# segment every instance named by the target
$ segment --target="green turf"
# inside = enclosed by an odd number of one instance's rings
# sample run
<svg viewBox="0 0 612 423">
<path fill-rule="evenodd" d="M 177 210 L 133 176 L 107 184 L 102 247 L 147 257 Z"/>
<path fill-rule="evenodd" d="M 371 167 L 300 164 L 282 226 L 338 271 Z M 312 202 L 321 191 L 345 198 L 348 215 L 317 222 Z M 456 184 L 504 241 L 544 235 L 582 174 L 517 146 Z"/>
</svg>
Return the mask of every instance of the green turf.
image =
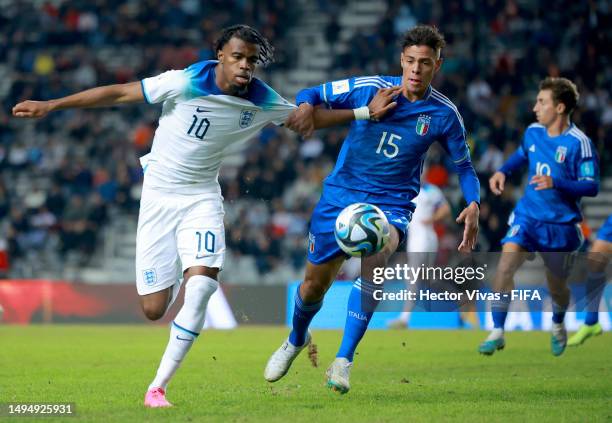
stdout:
<svg viewBox="0 0 612 423">
<path fill-rule="evenodd" d="M 245 328 L 229 332 L 213 331 L 203 333 L 170 386 L 168 398 L 176 407 L 165 410 L 149 410 L 142 407 L 143 394 L 154 373 L 167 339 L 167 328 L 160 326 L 0 326 L 0 402 L 75 402 L 78 418 L 48 419 L 43 421 L 69 421 L 131 422 L 150 421 L 297 422 L 301 421 L 318 422 L 490 421 L 587 422 L 612 420 L 612 336 L 607 334 L 590 340 L 581 347 L 568 349 L 562 357 L 554 358 L 549 351 L 549 333 L 508 333 L 506 349 L 490 357 L 479 356 L 475 350 L 486 334 L 482 332 L 456 331 L 370 331 L 358 351 L 351 379 L 352 391 L 341 397 L 325 389 L 324 370 L 334 356 L 340 337 L 339 331 L 315 331 L 314 336 L 319 350 L 320 366 L 314 369 L 305 357 L 299 357 L 288 375 L 276 384 L 265 383 L 262 374 L 267 357 L 286 337 L 286 328 Z M 5 421 L 23 422 L 27 419 L 4 418 Z"/>
</svg>

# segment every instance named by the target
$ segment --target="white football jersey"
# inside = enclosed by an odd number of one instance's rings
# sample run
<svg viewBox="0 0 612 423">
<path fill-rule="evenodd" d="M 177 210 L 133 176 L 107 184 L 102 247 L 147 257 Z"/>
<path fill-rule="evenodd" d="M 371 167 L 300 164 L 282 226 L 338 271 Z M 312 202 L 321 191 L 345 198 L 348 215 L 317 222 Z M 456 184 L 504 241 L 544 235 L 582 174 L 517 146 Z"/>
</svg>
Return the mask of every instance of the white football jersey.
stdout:
<svg viewBox="0 0 612 423">
<path fill-rule="evenodd" d="M 431 222 L 433 215 L 438 208 L 447 202 L 441 190 L 437 186 L 426 183 L 421 186 L 418 196 L 412 201 L 417 205 L 408 228 L 408 251 L 417 252 L 435 252 L 437 249 L 437 236 L 435 232 L 433 224 Z"/>
<path fill-rule="evenodd" d="M 166 191 L 190 194 L 219 193 L 218 172 L 224 157 L 236 151 L 239 145 L 254 137 L 262 128 L 270 123 L 281 125 L 295 107 L 258 78 L 253 78 L 246 95 L 242 97 L 233 96 L 222 93 L 215 83 L 215 67 L 218 61 L 202 61 L 182 70 L 172 70 L 141 81 L 143 93 L 148 104 L 163 102 L 162 111 L 154 138 L 151 152 L 140 159 L 145 176 L 144 184 L 149 187 Z"/>
</svg>

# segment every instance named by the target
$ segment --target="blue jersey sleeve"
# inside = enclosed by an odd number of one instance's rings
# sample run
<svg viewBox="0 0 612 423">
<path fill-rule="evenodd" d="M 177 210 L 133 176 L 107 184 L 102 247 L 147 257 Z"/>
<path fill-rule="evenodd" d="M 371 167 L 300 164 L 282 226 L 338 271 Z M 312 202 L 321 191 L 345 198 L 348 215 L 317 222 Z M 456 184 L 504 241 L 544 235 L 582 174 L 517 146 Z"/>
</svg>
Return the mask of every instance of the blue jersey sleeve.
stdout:
<svg viewBox="0 0 612 423">
<path fill-rule="evenodd" d="M 599 183 L 592 181 L 585 181 L 587 180 L 579 181 L 571 180 L 563 178 L 553 178 L 553 187 L 564 193 L 574 197 L 578 197 L 587 196 L 592 197 L 596 196 L 599 190 Z"/>
<path fill-rule="evenodd" d="M 564 193 L 575 197 L 588 196 L 596 196 L 599 190 L 599 167 L 598 158 L 593 145 L 590 139 L 585 138 L 580 141 L 579 147 L 575 153 L 576 157 L 573 161 L 575 164 L 574 174 L 576 175 L 576 180 L 561 178 L 553 178 L 553 186 Z"/>
<path fill-rule="evenodd" d="M 514 173 L 519 170 L 528 163 L 528 157 L 524 145 L 527 132 L 526 130 L 522 142 L 517 149 L 508 159 L 502 166 L 502 167 L 498 170 L 508 176 Z"/>
<path fill-rule="evenodd" d="M 599 163 L 596 151 L 593 144 L 590 139 L 586 139 L 583 143 L 581 143 L 579 151 L 577 152 L 578 158 L 575 162 L 576 166 L 575 172 L 578 181 L 588 181 L 599 182 Z"/>
<path fill-rule="evenodd" d="M 367 106 L 370 101 L 375 95 L 379 88 L 389 88 L 394 84 L 383 77 L 375 76 L 370 77 L 362 77 L 350 78 L 336 81 L 328 82 L 318 86 L 304 89 L 299 92 L 296 98 L 296 104 L 308 103 L 314 106 L 322 104 L 331 109 L 349 109 Z"/>
<path fill-rule="evenodd" d="M 519 147 L 508 159 L 499 170 L 501 172 L 507 175 L 510 175 L 519 170 L 528 162 L 528 160 L 525 154 L 522 146 Z"/>
<path fill-rule="evenodd" d="M 456 111 L 448 116 L 443 134 L 443 138 L 440 143 L 444 149 L 450 156 L 454 164 L 459 178 L 459 182 L 465 199 L 468 205 L 474 201 L 480 204 L 480 184 L 477 176 L 471 161 L 470 153 L 466 141 L 466 136 L 465 131 L 461 117 Z"/>
</svg>

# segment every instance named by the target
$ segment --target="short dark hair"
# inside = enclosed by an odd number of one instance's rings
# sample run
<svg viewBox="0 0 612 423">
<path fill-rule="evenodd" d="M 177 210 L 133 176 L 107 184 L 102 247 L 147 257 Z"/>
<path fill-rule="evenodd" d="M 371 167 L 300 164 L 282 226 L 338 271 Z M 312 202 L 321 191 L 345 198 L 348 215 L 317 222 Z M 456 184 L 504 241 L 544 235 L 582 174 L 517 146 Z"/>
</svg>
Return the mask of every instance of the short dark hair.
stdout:
<svg viewBox="0 0 612 423">
<path fill-rule="evenodd" d="M 259 63 L 265 66 L 273 62 L 274 60 L 273 55 L 274 49 L 268 40 L 257 30 L 247 25 L 239 24 L 224 28 L 221 34 L 214 44 L 214 50 L 216 55 L 227 43 L 232 38 L 237 38 L 249 43 L 255 44 L 259 46 Z"/>
<path fill-rule="evenodd" d="M 539 87 L 540 90 L 550 90 L 552 94 L 552 98 L 555 105 L 561 103 L 565 105 L 565 112 L 568 116 L 573 112 L 577 105 L 579 98 L 579 94 L 576 86 L 573 82 L 566 78 L 560 77 L 548 77 L 540 82 Z"/>
<path fill-rule="evenodd" d="M 430 47 L 436 52 L 442 49 L 446 44 L 444 37 L 435 26 L 423 25 L 417 25 L 405 33 L 401 42 L 402 51 L 408 47 L 416 45 L 416 46 L 423 45 Z"/>
</svg>

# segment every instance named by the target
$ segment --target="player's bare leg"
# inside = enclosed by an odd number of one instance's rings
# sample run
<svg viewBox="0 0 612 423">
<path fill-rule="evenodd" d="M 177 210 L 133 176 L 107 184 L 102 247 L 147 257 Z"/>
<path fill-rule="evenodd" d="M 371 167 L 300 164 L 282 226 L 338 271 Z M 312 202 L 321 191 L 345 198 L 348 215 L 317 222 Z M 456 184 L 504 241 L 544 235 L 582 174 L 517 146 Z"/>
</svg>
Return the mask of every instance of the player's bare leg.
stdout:
<svg viewBox="0 0 612 423">
<path fill-rule="evenodd" d="M 293 361 L 299 354 L 311 342 L 311 336 L 307 329 L 310 322 L 321 306 L 323 297 L 328 290 L 345 260 L 344 256 L 339 256 L 325 263 L 317 264 L 307 261 L 304 281 L 300 284 L 296 298 L 296 308 L 300 312 L 294 312 L 293 329 L 288 337 L 279 348 L 272 355 L 268 361 L 264 373 L 264 378 L 270 382 L 274 382 L 282 378 L 288 371 Z"/>
<path fill-rule="evenodd" d="M 605 287 L 606 279 L 605 271 L 612 255 L 612 242 L 597 239 L 593 244 L 587 258 L 588 277 L 587 280 L 587 314 L 585 322 L 573 336 L 568 339 L 568 346 L 579 346 L 592 336 L 597 336 L 602 334 L 603 330 L 598 320 L 598 311 L 602 293 Z"/>
<path fill-rule="evenodd" d="M 169 382 L 177 370 L 199 334 L 203 326 L 206 314 L 206 309 L 209 299 L 219 286 L 217 280 L 219 269 L 202 266 L 194 266 L 186 270 L 183 275 L 186 283 L 184 304 L 172 323 L 169 341 L 154 379 L 151 383 L 145 397 L 145 406 L 154 408 L 173 406 L 165 398 L 165 392 Z M 163 304 L 163 296 L 159 295 L 156 299 L 159 303 L 153 303 L 153 300 L 149 300 L 148 304 Z"/>
<path fill-rule="evenodd" d="M 508 294 L 514 287 L 514 276 L 516 272 L 529 256 L 529 254 L 521 245 L 511 242 L 507 242 L 503 246 L 493 283 L 493 291 L 502 295 L 500 299 L 492 304 L 492 313 L 494 324 L 494 328 L 485 341 L 480 344 L 478 350 L 482 354 L 487 355 L 491 355 L 496 351 L 505 348 L 504 327 L 511 296 L 503 294 Z"/>
<path fill-rule="evenodd" d="M 379 252 L 371 256 L 362 258 L 362 277 L 355 282 L 349 296 L 347 315 L 341 345 L 336 357 L 327 370 L 327 386 L 331 389 L 342 394 L 347 393 L 350 389 L 350 373 L 356 348 L 364 335 L 378 303 L 374 298 L 373 294 L 374 290 L 382 289 L 382 285 L 373 284 L 374 269 L 386 266 L 390 257 L 396 250 L 399 243 L 399 233 L 395 226 L 390 226 L 390 243 Z"/>
<path fill-rule="evenodd" d="M 170 305 L 172 297 L 172 293 L 173 287 L 169 287 L 157 292 L 140 296 L 140 303 L 143 312 L 148 319 L 153 321 L 158 320 L 163 317 Z"/>
</svg>

